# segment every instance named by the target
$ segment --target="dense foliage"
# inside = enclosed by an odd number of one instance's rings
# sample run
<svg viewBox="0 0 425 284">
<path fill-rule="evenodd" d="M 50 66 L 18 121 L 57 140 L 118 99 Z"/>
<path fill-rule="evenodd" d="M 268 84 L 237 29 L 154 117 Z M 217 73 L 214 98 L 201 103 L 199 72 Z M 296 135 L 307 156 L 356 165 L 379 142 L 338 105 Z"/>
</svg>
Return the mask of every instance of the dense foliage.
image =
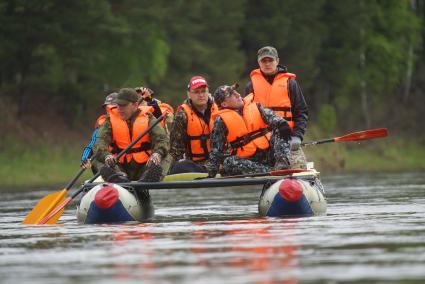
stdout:
<svg viewBox="0 0 425 284">
<path fill-rule="evenodd" d="M 256 1 L 252 0 L 216 1 L 199 0 L 195 1 L 84 0 L 72 1 L 46 0 L 0 0 L 0 120 L 20 118 L 24 114 L 43 111 L 53 112 L 71 126 L 82 127 L 93 120 L 104 97 L 109 91 L 123 87 L 149 86 L 155 90 L 159 98 L 175 106 L 185 98 L 186 86 L 190 77 L 199 74 L 206 76 L 213 91 L 218 85 L 238 81 L 243 84 L 247 82 L 250 70 L 256 67 L 256 51 L 263 45 L 273 45 L 278 49 L 282 63 L 295 73 L 310 107 L 311 122 L 331 132 L 371 127 L 385 126 L 401 132 L 412 132 L 423 137 L 420 114 L 425 112 L 425 31 L 424 27 L 425 0 L 296 0 L 280 0 Z"/>
</svg>

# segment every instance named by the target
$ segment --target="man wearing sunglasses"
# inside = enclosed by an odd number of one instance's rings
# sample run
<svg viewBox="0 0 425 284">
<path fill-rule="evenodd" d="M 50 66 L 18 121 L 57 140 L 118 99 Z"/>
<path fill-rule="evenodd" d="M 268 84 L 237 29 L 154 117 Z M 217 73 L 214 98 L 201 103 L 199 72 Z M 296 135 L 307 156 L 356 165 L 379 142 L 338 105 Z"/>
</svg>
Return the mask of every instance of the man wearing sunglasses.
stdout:
<svg viewBox="0 0 425 284">
<path fill-rule="evenodd" d="M 273 170 L 284 169 L 289 167 L 289 160 L 290 152 L 288 140 L 290 139 L 291 130 L 286 120 L 275 114 L 272 110 L 262 107 L 259 103 L 253 102 L 253 95 L 247 96 L 243 100 L 240 94 L 236 91 L 238 85 L 224 85 L 217 88 L 213 95 L 215 101 L 220 110 L 213 115 L 214 119 L 211 137 L 211 150 L 209 159 L 207 164 L 208 176 L 213 178 L 217 174 L 220 165 L 223 164 L 224 175 L 235 175 L 257 173 L 264 173 Z M 231 155 L 226 157 L 224 153 L 231 151 Z"/>
<path fill-rule="evenodd" d="M 211 115 L 218 109 L 211 97 L 208 84 L 204 77 L 200 76 L 195 76 L 190 79 L 187 88 L 187 98 L 182 105 L 178 106 L 172 126 L 170 136 L 170 153 L 174 160 L 174 165 L 169 174 L 174 174 L 186 172 L 206 172 L 204 165 L 209 156 L 210 148 L 210 133 Z"/>
</svg>

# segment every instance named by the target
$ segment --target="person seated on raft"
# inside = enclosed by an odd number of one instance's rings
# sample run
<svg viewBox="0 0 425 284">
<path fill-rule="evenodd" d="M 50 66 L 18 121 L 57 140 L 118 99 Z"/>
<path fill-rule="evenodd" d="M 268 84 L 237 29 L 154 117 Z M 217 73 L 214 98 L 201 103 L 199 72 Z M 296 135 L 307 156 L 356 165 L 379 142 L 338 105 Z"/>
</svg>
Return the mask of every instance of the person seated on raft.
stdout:
<svg viewBox="0 0 425 284">
<path fill-rule="evenodd" d="M 149 132 L 118 160 L 115 158 L 116 154 L 126 147 L 137 137 L 149 127 L 157 119 L 148 111 L 143 111 L 139 106 L 140 97 L 133 88 L 123 88 L 118 93 L 116 100 L 117 108 L 108 114 L 98 133 L 96 142 L 94 146 L 95 157 L 102 165 L 100 172 L 103 179 L 109 182 L 127 182 L 133 180 L 155 182 L 160 180 L 162 176 L 161 160 L 168 154 L 169 148 L 169 139 L 160 123 L 156 125 Z M 146 189 L 144 198 L 150 197 Z"/>
<path fill-rule="evenodd" d="M 220 110 L 212 115 L 214 119 L 210 141 L 211 143 L 211 150 L 208 162 L 206 164 L 209 177 L 215 177 L 218 172 L 219 166 L 223 162 L 223 175 L 236 175 L 256 173 L 265 173 L 272 170 L 285 169 L 289 167 L 290 146 L 288 141 L 292 132 L 290 127 L 285 119 L 275 114 L 272 110 L 262 107 L 261 104 L 253 102 L 251 96 L 243 100 L 240 94 L 236 91 L 238 84 L 231 85 L 224 85 L 217 88 L 213 94 L 214 100 Z M 229 149 L 231 152 L 230 156 L 225 157 L 224 152 Z"/>
<path fill-rule="evenodd" d="M 96 141 L 96 137 L 101 125 L 102 125 L 106 118 L 106 115 L 114 108 L 116 108 L 115 100 L 118 94 L 118 93 L 114 92 L 107 95 L 103 104 L 102 107 L 104 109 L 105 113 L 99 116 L 95 124 L 95 129 L 92 135 L 89 143 L 84 149 L 82 153 L 81 159 L 81 167 L 86 169 L 91 168 L 94 175 L 98 172 L 99 166 L 98 162 L 95 158 L 92 162 L 90 159 L 93 154 L 93 147 Z"/>
<path fill-rule="evenodd" d="M 170 154 L 175 162 L 169 174 L 175 174 L 187 172 L 207 172 L 204 165 L 209 156 L 210 146 L 210 134 L 211 114 L 217 111 L 217 107 L 213 101 L 209 92 L 209 87 L 207 82 L 204 77 L 199 76 L 195 76 L 190 79 L 187 88 L 187 99 L 177 109 L 170 133 Z"/>
<path fill-rule="evenodd" d="M 170 131 L 171 127 L 174 117 L 174 111 L 172 107 L 168 104 L 162 102 L 154 97 L 154 92 L 152 89 L 145 87 L 136 87 L 135 90 L 140 97 L 139 103 L 139 107 L 143 111 L 147 111 L 152 112 L 155 118 L 159 118 L 163 113 L 167 112 L 166 117 L 162 120 L 160 124 L 164 129 L 168 137 L 170 136 Z M 167 175 L 168 172 L 172 163 L 172 158 L 170 154 L 168 154 L 161 160 L 161 166 L 163 170 L 162 175 L 163 176 Z"/>
<path fill-rule="evenodd" d="M 168 136 L 170 134 L 171 126 L 173 122 L 174 115 L 174 111 L 172 107 L 168 104 L 161 101 L 155 98 L 154 97 L 155 93 L 152 89 L 145 87 L 136 87 L 135 90 L 140 96 L 141 98 L 140 102 L 140 106 L 151 106 L 153 109 L 153 115 L 158 119 L 166 110 L 168 113 L 167 115 L 161 123 Z"/>
</svg>

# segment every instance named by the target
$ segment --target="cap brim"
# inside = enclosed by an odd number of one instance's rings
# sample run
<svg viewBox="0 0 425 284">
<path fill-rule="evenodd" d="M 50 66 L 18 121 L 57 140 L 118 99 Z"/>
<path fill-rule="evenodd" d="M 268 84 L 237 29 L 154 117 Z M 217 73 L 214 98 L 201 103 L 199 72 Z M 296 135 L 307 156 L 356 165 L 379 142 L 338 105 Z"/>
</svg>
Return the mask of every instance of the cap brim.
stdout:
<svg viewBox="0 0 425 284">
<path fill-rule="evenodd" d="M 190 87 L 189 85 L 189 90 L 192 90 L 197 89 L 201 87 L 209 87 L 208 84 L 202 83 L 201 84 Z"/>
<path fill-rule="evenodd" d="M 124 99 L 116 99 L 115 102 L 115 104 L 120 105 L 126 105 L 132 102 Z"/>
<path fill-rule="evenodd" d="M 259 56 L 258 59 L 260 61 L 265 58 L 277 59 L 277 57 L 270 55 L 262 55 L 264 56 Z"/>
</svg>

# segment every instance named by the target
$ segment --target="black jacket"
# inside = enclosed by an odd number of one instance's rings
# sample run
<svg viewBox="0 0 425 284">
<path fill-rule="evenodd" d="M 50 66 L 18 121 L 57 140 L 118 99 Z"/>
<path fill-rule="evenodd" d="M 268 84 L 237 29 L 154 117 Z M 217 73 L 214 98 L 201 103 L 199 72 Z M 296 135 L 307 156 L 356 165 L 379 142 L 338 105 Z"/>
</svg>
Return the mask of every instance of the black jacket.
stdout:
<svg viewBox="0 0 425 284">
<path fill-rule="evenodd" d="M 295 126 L 293 130 L 292 136 L 299 136 L 302 141 L 307 126 L 308 120 L 308 107 L 300 87 L 296 80 L 290 79 L 288 83 L 288 92 L 291 103 L 292 113 Z M 267 76 L 263 74 L 266 80 L 271 84 L 278 73 L 287 73 L 287 68 L 279 65 L 277 73 L 271 76 Z M 253 88 L 252 81 L 249 81 L 245 88 L 245 96 L 253 92 Z"/>
</svg>

